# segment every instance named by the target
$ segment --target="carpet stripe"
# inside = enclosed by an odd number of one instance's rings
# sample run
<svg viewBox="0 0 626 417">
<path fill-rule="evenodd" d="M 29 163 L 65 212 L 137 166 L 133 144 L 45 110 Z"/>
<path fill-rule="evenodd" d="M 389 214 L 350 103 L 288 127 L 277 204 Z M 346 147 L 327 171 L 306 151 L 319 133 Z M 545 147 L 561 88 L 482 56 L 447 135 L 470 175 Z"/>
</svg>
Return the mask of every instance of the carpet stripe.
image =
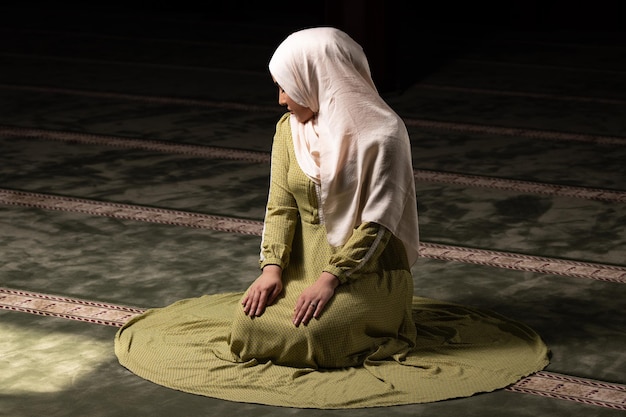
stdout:
<svg viewBox="0 0 626 417">
<path fill-rule="evenodd" d="M 74 298 L 57 296 L 27 291 L 16 290 L 0 287 L 0 309 L 16 311 L 39 315 L 49 316 L 104 325 L 120 327 L 133 317 L 145 311 L 141 309 L 105 303 L 82 300 Z"/>
<path fill-rule="evenodd" d="M 175 210 L 157 208 L 135 205 L 114 203 L 37 193 L 18 191 L 0 188 L 0 204 L 3 204 L 80 213 L 114 218 L 198 228 L 227 232 L 251 235 L 260 235 L 262 230 L 262 222 L 242 219 Z"/>
<path fill-rule="evenodd" d="M 175 97 L 155 96 L 88 90 L 82 90 L 65 88 L 22 85 L 0 84 L 0 89 L 51 94 L 61 94 L 94 98 L 101 99 L 111 99 L 142 102 L 152 104 L 160 104 L 215 108 L 219 108 L 229 110 L 242 110 L 258 112 L 274 112 L 280 114 L 281 110 L 278 105 L 272 106 L 261 106 L 249 104 L 233 102 L 180 98 Z"/>
<path fill-rule="evenodd" d="M 605 104 L 626 105 L 626 100 L 609 98 L 594 97 L 576 96 L 560 94 L 538 93 L 530 92 L 507 90 L 503 90 L 476 88 L 472 88 L 456 86 L 433 84 L 420 83 L 415 86 L 419 89 L 426 89 L 438 91 L 446 91 L 486 95 L 493 95 L 515 97 L 521 97 L 539 99 L 555 100 L 573 102 L 585 102 Z"/>
<path fill-rule="evenodd" d="M 0 188 L 0 204 L 73 212 L 123 219 L 206 229 L 226 232 L 260 236 L 263 228 L 262 221 L 249 220 L 191 212 L 108 202 L 5 189 Z M 422 241 L 421 257 L 449 261 L 455 261 L 521 271 L 525 271 L 619 283 L 626 283 L 626 267 L 593 263 L 571 261 L 512 253 L 444 245 Z"/>
<path fill-rule="evenodd" d="M 26 128 L 0 125 L 0 135 L 10 137 L 31 138 L 134 149 L 141 149 L 159 152 L 179 154 L 206 158 L 240 160 L 256 163 L 270 163 L 270 154 L 265 152 L 175 143 L 165 141 L 129 138 L 73 132 Z M 521 193 L 541 194 L 584 199 L 614 202 L 626 202 L 626 192 L 622 191 L 583 187 L 570 186 L 483 176 L 452 173 L 415 169 L 414 174 L 416 181 L 454 184 L 463 186 L 496 189 Z"/>
<path fill-rule="evenodd" d="M 606 145 L 615 145 L 626 146 L 626 137 L 585 134 L 580 134 L 568 132 L 551 131 L 535 129 L 497 126 L 443 121 L 439 121 L 422 119 L 404 118 L 404 122 L 408 126 L 441 130 L 449 130 L 467 133 L 474 133 L 492 135 L 511 136 L 531 139 L 576 142 L 581 142 Z"/>
<path fill-rule="evenodd" d="M 421 245 L 420 256 L 427 258 L 476 264 L 507 269 L 579 278 L 584 278 L 617 283 L 626 283 L 626 267 L 594 263 L 573 261 L 504 252 L 422 242 Z"/>
<path fill-rule="evenodd" d="M 79 299 L 0 287 L 0 309 L 8 310 L 110 326 L 120 327 L 133 317 L 142 313 L 146 310 L 109 303 L 96 302 Z M 622 410 L 626 409 L 626 385 L 621 385 L 573 377 L 549 372 L 542 371 L 522 379 L 505 390 L 578 402 L 596 406 Z"/>
<path fill-rule="evenodd" d="M 0 56 L 11 58 L 23 58 L 48 62 L 62 62 L 84 64 L 95 64 L 99 66 L 116 66 L 133 67 L 151 69 L 166 69 L 190 71 L 209 72 L 219 72 L 233 74 L 238 74 L 250 76 L 257 76 L 267 78 L 267 73 L 255 70 L 251 70 L 231 68 L 225 68 L 201 66 L 168 64 L 134 61 L 124 61 L 106 60 L 90 58 L 80 58 L 65 56 L 58 56 L 35 54 L 11 53 L 0 53 Z"/>
<path fill-rule="evenodd" d="M 626 385 L 608 383 L 587 379 L 566 376 L 544 371 L 542 371 L 523 379 L 506 389 L 510 391 L 531 394 L 552 398 L 572 401 L 585 404 L 620 410 L 626 410 Z"/>
<path fill-rule="evenodd" d="M 445 183 L 479 188 L 496 189 L 520 193 L 542 194 L 546 195 L 613 202 L 626 202 L 626 192 L 622 191 L 585 187 L 570 186 L 529 181 L 516 180 L 493 177 L 424 170 L 415 169 L 414 174 L 416 181 Z"/>
<path fill-rule="evenodd" d="M 264 163 L 270 163 L 270 156 L 267 152 L 253 151 L 188 144 L 183 144 L 167 141 L 140 139 L 133 139 L 115 136 L 59 131 L 16 127 L 0 125 L 0 136 L 41 139 L 84 144 L 88 144 L 131 149 L 140 149 L 166 153 L 180 154 L 197 157 L 220 159 L 232 159 L 251 162 Z"/>
<path fill-rule="evenodd" d="M 408 116 L 403 116 L 404 122 L 408 126 L 441 130 L 449 130 L 469 133 L 493 135 L 510 136 L 542 140 L 568 141 L 583 142 L 598 144 L 626 146 L 626 137 L 585 134 L 534 129 L 475 124 L 412 118 Z M 258 106 L 241 103 L 227 102 L 219 102 L 207 100 L 192 100 L 169 97 L 151 96 L 93 91 L 51 87 L 25 86 L 4 84 L 0 84 L 1 89 L 75 95 L 97 98 L 108 98 L 128 100 L 150 103 L 185 105 L 239 110 L 244 109 L 251 111 L 264 111 L 280 113 L 278 106 Z"/>
</svg>

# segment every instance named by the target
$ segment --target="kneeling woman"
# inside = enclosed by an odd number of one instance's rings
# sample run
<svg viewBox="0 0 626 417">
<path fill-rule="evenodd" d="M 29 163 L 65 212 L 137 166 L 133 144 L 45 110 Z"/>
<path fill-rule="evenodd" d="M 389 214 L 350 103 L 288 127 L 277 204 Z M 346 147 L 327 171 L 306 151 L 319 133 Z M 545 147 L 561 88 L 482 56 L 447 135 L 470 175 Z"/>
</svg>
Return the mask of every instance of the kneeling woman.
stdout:
<svg viewBox="0 0 626 417">
<path fill-rule="evenodd" d="M 243 300 L 243 310 L 238 312 L 230 339 L 232 351 L 242 359 L 267 359 L 290 366 L 339 367 L 360 365 L 368 355 L 378 350 L 389 353 L 414 347 L 415 327 L 411 318 L 413 287 L 410 265 L 417 258 L 418 238 L 417 211 L 409 138 L 404 124 L 379 96 L 369 75 L 367 62 L 359 46 L 343 33 L 328 27 L 294 34 L 278 48 L 268 66 L 279 91 L 279 103 L 290 111 L 278 123 L 272 151 L 271 182 L 263 235 L 261 259 L 262 275 L 252 284 Z"/>
<path fill-rule="evenodd" d="M 261 247 L 261 273 L 244 294 L 220 294 L 184 300 L 162 309 L 151 310 L 127 323 L 116 336 L 116 352 L 122 364 L 142 377 L 175 389 L 231 400 L 297 407 L 345 408 L 428 402 L 501 388 L 547 365 L 547 349 L 537 334 L 524 325 L 485 311 L 414 297 L 411 267 L 417 259 L 419 241 L 416 197 L 408 133 L 402 120 L 380 97 L 370 75 L 367 59 L 359 45 L 343 32 L 332 28 L 311 28 L 291 34 L 276 50 L 268 66 L 279 93 L 279 103 L 290 111 L 278 121 L 273 145 L 270 188 Z"/>
</svg>

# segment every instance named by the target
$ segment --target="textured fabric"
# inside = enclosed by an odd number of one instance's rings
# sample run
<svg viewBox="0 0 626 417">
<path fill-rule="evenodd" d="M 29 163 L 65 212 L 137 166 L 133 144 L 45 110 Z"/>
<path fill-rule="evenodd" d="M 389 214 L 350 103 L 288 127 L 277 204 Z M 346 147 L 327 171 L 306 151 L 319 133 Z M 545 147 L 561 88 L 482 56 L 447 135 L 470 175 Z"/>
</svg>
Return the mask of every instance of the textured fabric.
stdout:
<svg viewBox="0 0 626 417">
<path fill-rule="evenodd" d="M 340 247 L 330 249 L 323 235 L 326 231 L 321 218 L 322 214 L 318 206 L 318 188 L 303 173 L 296 161 L 288 123 L 289 114 L 284 114 L 277 124 L 274 143 L 272 149 L 272 155 L 270 189 L 265 218 L 260 258 L 260 267 L 274 263 L 284 269 L 288 266 L 296 231 L 305 226 L 312 232 L 310 236 L 300 236 L 299 240 L 306 240 L 316 243 L 307 246 L 307 251 L 300 251 L 297 255 L 301 260 L 308 257 L 319 260 L 330 259 L 329 264 L 322 269 L 337 276 L 342 283 L 346 281 L 346 275 L 353 269 L 358 267 L 369 251 L 377 238 L 379 225 L 369 222 L 364 223 L 354 230 L 349 241 Z M 401 254 L 405 251 L 401 249 L 393 255 Z M 296 239 L 296 249 L 301 247 Z M 392 238 L 386 235 L 385 242 Z M 322 271 L 318 271 L 316 277 Z"/>
<path fill-rule="evenodd" d="M 115 350 L 121 364 L 143 378 L 174 389 L 228 400 L 305 408 L 356 408 L 437 401 L 502 388 L 547 365 L 547 349 L 538 335 L 526 326 L 489 312 L 413 296 L 411 276 L 401 242 L 385 229 L 370 223 L 359 227 L 349 248 L 333 248 L 327 243 L 324 226 L 319 223 L 314 184 L 295 163 L 288 121 L 285 117 L 278 123 L 273 165 L 288 164 L 283 178 L 273 175 L 268 209 L 289 213 L 289 203 L 300 208 L 290 215 L 272 216 L 281 221 L 266 223 L 263 242 L 264 262 L 276 261 L 283 265 L 284 294 L 259 317 L 252 319 L 244 315 L 240 301 L 243 294 L 219 294 L 183 300 L 164 308 L 150 310 L 128 322 L 116 335 Z M 324 267 L 336 267 L 342 271 L 346 263 L 350 265 L 335 295 L 319 319 L 297 328 L 290 321 L 295 301 L 303 287 L 315 280 Z M 374 247 L 373 253 L 363 253 L 361 247 Z M 276 244 L 284 239 L 292 244 Z"/>
<path fill-rule="evenodd" d="M 268 307 L 263 315 L 252 319 L 244 314 L 243 309 L 236 310 L 230 341 L 232 351 L 239 360 L 270 360 L 278 364 L 317 369 L 360 365 L 370 355 L 382 346 L 390 354 L 405 352 L 414 345 L 415 331 L 411 317 L 411 301 L 413 293 L 413 281 L 402 243 L 384 228 L 372 223 L 366 223 L 357 228 L 346 245 L 341 248 L 333 248 L 328 244 L 325 226 L 320 222 L 315 185 L 304 173 L 295 159 L 288 114 L 278 122 L 272 152 L 271 180 L 263 238 L 261 267 L 271 260 L 283 268 L 282 279 L 284 286 L 283 293 L 276 303 Z M 323 270 L 336 273 L 343 284 L 335 290 L 335 294 L 318 320 L 314 320 L 306 326 L 295 327 L 291 321 L 297 299 L 304 289 L 314 283 Z"/>
<path fill-rule="evenodd" d="M 361 47 L 344 32 L 331 27 L 322 27 L 302 30 L 292 34 L 281 43 L 270 60 L 269 69 L 276 81 L 293 100 L 315 112 L 316 116 L 303 126 L 294 120 L 292 132 L 301 167 L 314 179 L 318 176 L 308 168 L 316 165 L 306 159 L 318 160 L 321 191 L 321 208 L 324 213 L 329 243 L 333 246 L 341 246 L 350 238 L 353 228 L 364 222 L 373 222 L 383 225 L 404 242 L 410 265 L 417 259 L 419 247 L 417 208 L 409 136 L 403 121 L 379 95 L 370 76 L 369 65 Z"/>
<path fill-rule="evenodd" d="M 491 391 L 508 385 L 531 373 L 543 369 L 547 363 L 545 346 L 534 332 L 526 326 L 493 313 L 439 301 L 414 297 L 412 309 L 417 331 L 417 346 L 405 357 L 388 358 L 383 351 L 367 360 L 363 366 L 323 370 L 276 365 L 270 361 L 251 360 L 246 362 L 234 362 L 227 341 L 233 315 L 240 306 L 241 293 L 205 296 L 181 301 L 162 309 L 153 309 L 133 319 L 118 332 L 115 342 L 115 351 L 121 364 L 139 376 L 161 385 L 186 392 L 233 401 L 302 408 L 357 408 L 431 402 Z"/>
<path fill-rule="evenodd" d="M 300 123 L 296 117 L 291 117 L 290 122 L 292 131 L 292 135 L 294 139 L 294 150 L 298 163 L 305 174 L 319 186 L 321 180 L 320 167 L 321 163 L 320 159 L 319 136 L 317 129 L 317 117 L 313 117 L 308 123 Z"/>
</svg>

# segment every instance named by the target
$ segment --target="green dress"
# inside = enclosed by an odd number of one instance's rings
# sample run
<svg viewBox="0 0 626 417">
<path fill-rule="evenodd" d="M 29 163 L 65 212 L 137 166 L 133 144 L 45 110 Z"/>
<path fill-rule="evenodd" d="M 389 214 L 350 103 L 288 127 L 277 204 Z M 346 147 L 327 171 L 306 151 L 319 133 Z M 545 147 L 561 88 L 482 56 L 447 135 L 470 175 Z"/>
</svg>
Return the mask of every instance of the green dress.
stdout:
<svg viewBox="0 0 626 417">
<path fill-rule="evenodd" d="M 116 335 L 115 348 L 121 364 L 138 375 L 159 384 L 183 391 L 228 400 L 305 408 L 353 408 L 429 402 L 500 389 L 547 365 L 547 348 L 536 333 L 524 325 L 490 312 L 414 296 L 412 275 L 402 243 L 386 229 L 374 223 L 360 224 L 344 247 L 334 248 L 327 243 L 323 215 L 319 209 L 316 186 L 300 169 L 294 155 L 287 114 L 278 122 L 272 153 L 271 183 L 261 250 L 260 266 L 275 264 L 283 267 L 284 292 L 261 316 L 253 319 L 242 313 L 241 293 L 209 295 L 180 301 L 164 308 L 150 310 L 128 322 Z M 324 270 L 337 276 L 341 284 L 319 318 L 296 328 L 291 321 L 296 301 L 302 290 L 313 283 Z"/>
</svg>

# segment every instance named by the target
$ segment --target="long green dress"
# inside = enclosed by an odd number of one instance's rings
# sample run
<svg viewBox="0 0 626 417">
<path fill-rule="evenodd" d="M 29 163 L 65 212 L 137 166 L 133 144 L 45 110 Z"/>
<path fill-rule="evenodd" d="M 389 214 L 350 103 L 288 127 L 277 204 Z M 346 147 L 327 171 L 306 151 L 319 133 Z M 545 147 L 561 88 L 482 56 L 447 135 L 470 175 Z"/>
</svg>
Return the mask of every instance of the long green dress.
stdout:
<svg viewBox="0 0 626 417">
<path fill-rule="evenodd" d="M 164 308 L 150 310 L 128 322 L 116 335 L 115 348 L 121 364 L 138 375 L 159 384 L 187 392 L 229 400 L 305 408 L 354 408 L 428 402 L 471 395 L 504 387 L 547 366 L 547 348 L 536 333 L 524 325 L 491 312 L 413 296 L 413 280 L 402 243 L 386 229 L 374 223 L 364 223 L 354 231 L 352 238 L 341 248 L 330 248 L 318 204 L 316 186 L 300 169 L 294 156 L 289 123 L 286 115 L 278 122 L 272 154 L 271 185 L 262 244 L 260 265 L 275 264 L 283 267 L 284 294 L 261 315 L 253 319 L 246 316 L 240 303 L 242 293 L 209 295 L 180 301 Z M 296 328 L 291 321 L 296 301 L 302 290 L 316 280 L 324 270 L 339 277 L 341 284 L 319 318 Z"/>
</svg>

